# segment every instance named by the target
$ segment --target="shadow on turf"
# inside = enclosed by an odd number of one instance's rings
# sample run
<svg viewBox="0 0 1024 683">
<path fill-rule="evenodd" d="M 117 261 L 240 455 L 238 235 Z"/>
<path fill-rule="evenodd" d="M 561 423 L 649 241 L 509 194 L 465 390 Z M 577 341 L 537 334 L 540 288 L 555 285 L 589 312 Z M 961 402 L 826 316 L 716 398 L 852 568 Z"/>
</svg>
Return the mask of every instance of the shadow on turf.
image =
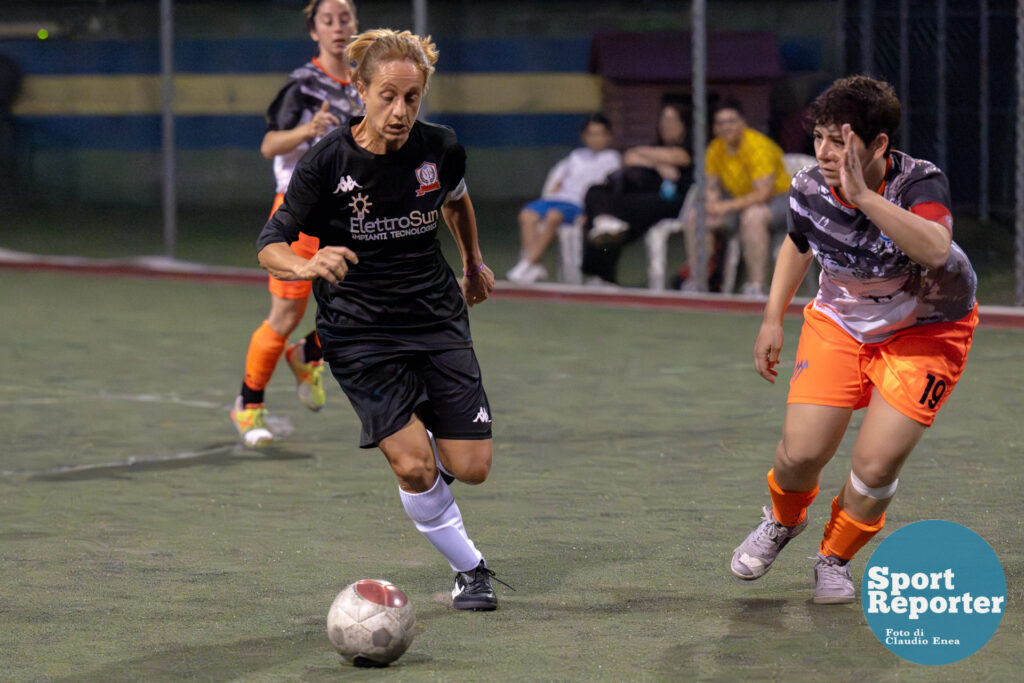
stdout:
<svg viewBox="0 0 1024 683">
<path fill-rule="evenodd" d="M 184 457 L 144 459 L 66 468 L 57 468 L 46 472 L 29 474 L 28 481 L 41 482 L 76 482 L 103 479 L 127 478 L 130 474 L 175 470 L 199 466 L 232 466 L 246 462 L 306 460 L 314 457 L 306 453 L 298 453 L 275 447 L 267 447 L 256 451 L 244 448 L 234 442 L 211 445 L 201 450 L 193 456 Z"/>
<path fill-rule="evenodd" d="M 398 669 L 432 661 L 428 655 L 418 652 L 410 652 L 388 667 L 370 670 L 358 668 L 343 662 L 333 651 L 324 629 L 311 630 L 269 638 L 256 638 L 221 644 L 188 646 L 173 644 L 163 650 L 132 659 L 112 663 L 102 668 L 55 680 L 68 683 L 85 681 L 108 682 L 130 682 L 164 680 L 199 680 L 217 682 L 241 680 L 276 668 L 298 660 L 317 661 L 316 665 L 306 666 L 303 680 L 336 680 L 348 676 L 363 677 L 377 675 L 387 669 Z"/>
</svg>

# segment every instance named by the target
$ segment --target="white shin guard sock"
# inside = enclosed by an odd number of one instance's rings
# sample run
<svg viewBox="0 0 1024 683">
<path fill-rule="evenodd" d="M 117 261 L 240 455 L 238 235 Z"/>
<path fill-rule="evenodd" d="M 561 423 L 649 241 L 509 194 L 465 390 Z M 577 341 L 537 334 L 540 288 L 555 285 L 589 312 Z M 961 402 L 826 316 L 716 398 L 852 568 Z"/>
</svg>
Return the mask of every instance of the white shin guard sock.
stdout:
<svg viewBox="0 0 1024 683">
<path fill-rule="evenodd" d="M 417 528 L 424 536 L 448 561 L 453 570 L 459 572 L 468 572 L 475 568 L 482 559 L 482 554 L 477 550 L 465 531 L 461 514 L 448 486 L 439 475 L 434 484 L 428 491 L 420 493 L 410 493 L 399 489 L 403 506 L 407 514 L 414 522 Z"/>
</svg>

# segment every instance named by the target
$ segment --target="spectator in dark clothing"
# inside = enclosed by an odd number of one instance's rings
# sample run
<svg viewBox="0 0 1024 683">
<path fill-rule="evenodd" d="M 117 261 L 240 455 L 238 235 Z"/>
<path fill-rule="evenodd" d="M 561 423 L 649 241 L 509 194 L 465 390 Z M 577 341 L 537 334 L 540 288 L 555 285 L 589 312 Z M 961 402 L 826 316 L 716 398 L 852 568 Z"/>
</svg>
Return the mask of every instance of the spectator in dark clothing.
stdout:
<svg viewBox="0 0 1024 683">
<path fill-rule="evenodd" d="M 623 155 L 623 169 L 611 175 L 606 183 L 592 187 L 587 193 L 585 200 L 586 222 L 582 270 L 588 284 L 617 283 L 616 266 L 623 246 L 643 236 L 649 228 L 662 219 L 677 216 L 680 212 L 685 194 L 692 181 L 692 159 L 686 147 L 687 130 L 683 109 L 675 103 L 666 103 L 660 111 L 655 144 L 630 148 Z"/>
</svg>

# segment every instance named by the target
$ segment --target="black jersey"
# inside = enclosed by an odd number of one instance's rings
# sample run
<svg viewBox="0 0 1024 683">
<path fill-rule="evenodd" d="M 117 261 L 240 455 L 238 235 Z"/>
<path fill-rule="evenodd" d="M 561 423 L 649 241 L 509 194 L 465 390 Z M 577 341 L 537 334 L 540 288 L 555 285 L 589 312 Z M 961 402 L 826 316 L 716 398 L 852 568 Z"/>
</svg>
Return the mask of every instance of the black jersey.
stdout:
<svg viewBox="0 0 1024 683">
<path fill-rule="evenodd" d="M 399 352 L 471 347 L 467 309 L 459 283 L 443 257 L 437 235 L 444 201 L 464 195 L 465 152 L 450 128 L 416 121 L 404 146 L 397 151 L 378 155 L 361 148 L 353 139 L 351 129 L 363 119 L 359 117 L 327 134 L 297 165 L 283 203 L 264 227 L 258 239 L 258 250 L 274 242 L 295 242 L 300 231 L 319 238 L 321 246 L 346 246 L 356 253 L 360 263 L 351 265 L 345 280 L 336 284 L 318 278 L 312 287 L 318 303 L 317 328 L 327 361 Z"/>
</svg>

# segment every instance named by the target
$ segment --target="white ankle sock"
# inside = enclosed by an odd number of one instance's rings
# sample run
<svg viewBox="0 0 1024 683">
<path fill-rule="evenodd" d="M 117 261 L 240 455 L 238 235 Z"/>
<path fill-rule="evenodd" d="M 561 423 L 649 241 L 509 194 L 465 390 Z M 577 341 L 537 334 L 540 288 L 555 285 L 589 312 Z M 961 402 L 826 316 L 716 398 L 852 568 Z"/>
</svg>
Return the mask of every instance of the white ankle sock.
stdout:
<svg viewBox="0 0 1024 683">
<path fill-rule="evenodd" d="M 417 528 L 426 538 L 448 561 L 453 570 L 459 572 L 468 572 L 475 568 L 482 558 L 482 554 L 477 550 L 465 531 L 461 514 L 448 486 L 439 475 L 429 491 L 418 493 L 410 493 L 399 489 L 403 506 L 407 514 L 414 522 Z"/>
</svg>

